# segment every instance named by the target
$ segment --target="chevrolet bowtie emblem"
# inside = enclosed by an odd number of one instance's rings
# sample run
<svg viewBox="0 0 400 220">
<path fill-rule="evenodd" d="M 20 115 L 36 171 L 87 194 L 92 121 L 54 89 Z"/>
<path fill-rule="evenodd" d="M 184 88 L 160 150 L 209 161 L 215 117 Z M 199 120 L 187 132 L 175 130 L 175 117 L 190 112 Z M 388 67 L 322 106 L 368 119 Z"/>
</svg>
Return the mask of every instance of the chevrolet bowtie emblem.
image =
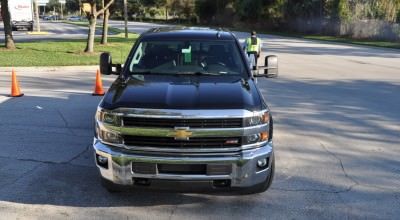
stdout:
<svg viewBox="0 0 400 220">
<path fill-rule="evenodd" d="M 188 140 L 189 138 L 192 134 L 193 133 L 189 131 L 189 127 L 175 127 L 175 132 L 174 136 L 176 140 Z"/>
</svg>

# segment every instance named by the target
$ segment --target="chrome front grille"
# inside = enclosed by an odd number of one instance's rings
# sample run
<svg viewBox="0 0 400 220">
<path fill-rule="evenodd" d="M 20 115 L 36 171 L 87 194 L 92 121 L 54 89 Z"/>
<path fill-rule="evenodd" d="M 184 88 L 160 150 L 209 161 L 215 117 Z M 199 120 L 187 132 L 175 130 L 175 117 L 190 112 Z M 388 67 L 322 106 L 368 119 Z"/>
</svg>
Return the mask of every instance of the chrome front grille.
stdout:
<svg viewBox="0 0 400 220">
<path fill-rule="evenodd" d="M 163 118 L 154 118 L 132 117 L 123 117 L 123 122 L 124 126 L 141 127 L 152 127 L 157 128 L 161 127 L 164 128 L 185 127 L 196 128 L 238 128 L 243 127 L 243 118 L 223 118 L 217 119 L 219 118 L 207 119 L 185 119 Z"/>
<path fill-rule="evenodd" d="M 139 148 L 142 147 L 172 148 L 177 148 L 181 149 L 194 148 L 200 149 L 205 148 L 228 148 L 237 147 L 241 146 L 241 137 L 193 137 L 187 140 L 176 140 L 172 137 L 154 137 L 140 136 L 125 135 L 123 138 L 126 145 L 130 146 L 134 146 Z"/>
<path fill-rule="evenodd" d="M 194 110 L 183 110 L 177 109 L 173 110 L 151 109 L 135 109 L 119 108 L 111 112 L 118 117 L 115 124 L 97 121 L 99 129 L 111 132 L 119 137 L 118 143 L 113 143 L 104 141 L 104 143 L 127 149 L 126 150 L 150 153 L 156 152 L 163 153 L 186 154 L 217 154 L 236 153 L 243 150 L 259 147 L 264 142 L 259 142 L 250 144 L 247 140 L 248 135 L 258 134 L 268 130 L 268 124 L 262 124 L 251 126 L 246 125 L 248 118 L 254 117 L 255 113 L 247 110 L 238 109 L 234 110 L 230 109 Z M 257 113 L 257 115 L 262 115 L 262 113 Z"/>
</svg>

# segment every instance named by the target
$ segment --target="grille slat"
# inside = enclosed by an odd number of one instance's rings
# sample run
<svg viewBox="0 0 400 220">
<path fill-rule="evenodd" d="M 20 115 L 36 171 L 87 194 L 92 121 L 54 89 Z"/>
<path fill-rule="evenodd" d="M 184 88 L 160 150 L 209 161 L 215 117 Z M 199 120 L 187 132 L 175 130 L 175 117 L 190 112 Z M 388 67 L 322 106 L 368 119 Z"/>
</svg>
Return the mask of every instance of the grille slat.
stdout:
<svg viewBox="0 0 400 220">
<path fill-rule="evenodd" d="M 128 117 L 123 117 L 124 126 L 147 127 L 157 127 L 170 128 L 179 127 L 202 128 L 238 128 L 243 126 L 243 122 L 242 118 L 207 119 L 178 119 L 156 118 L 150 118 Z"/>
<path fill-rule="evenodd" d="M 170 148 L 207 148 L 230 147 L 237 147 L 241 145 L 241 137 L 233 137 L 219 138 L 221 137 L 213 138 L 191 138 L 188 140 L 175 140 L 174 138 L 158 137 L 134 136 L 129 135 L 125 135 L 123 138 L 126 145 L 130 146 L 141 147 L 147 147 Z M 231 141 L 233 140 L 237 140 L 237 143 L 227 143 L 227 141 Z"/>
</svg>

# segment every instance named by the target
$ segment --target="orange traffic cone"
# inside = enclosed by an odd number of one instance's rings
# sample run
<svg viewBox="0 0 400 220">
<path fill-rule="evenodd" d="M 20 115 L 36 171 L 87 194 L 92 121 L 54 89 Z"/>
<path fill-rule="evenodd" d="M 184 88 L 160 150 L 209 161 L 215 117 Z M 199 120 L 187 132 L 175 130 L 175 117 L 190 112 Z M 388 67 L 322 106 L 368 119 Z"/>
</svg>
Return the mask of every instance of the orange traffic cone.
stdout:
<svg viewBox="0 0 400 220">
<path fill-rule="evenodd" d="M 18 80 L 17 80 L 15 71 L 16 70 L 12 69 L 12 78 L 11 93 L 11 97 L 20 97 L 24 95 L 25 94 L 21 93 Z"/>
<path fill-rule="evenodd" d="M 96 75 L 96 79 L 94 93 L 91 94 L 94 96 L 103 96 L 105 93 L 103 89 L 102 81 L 100 72 L 98 69 Z"/>
</svg>

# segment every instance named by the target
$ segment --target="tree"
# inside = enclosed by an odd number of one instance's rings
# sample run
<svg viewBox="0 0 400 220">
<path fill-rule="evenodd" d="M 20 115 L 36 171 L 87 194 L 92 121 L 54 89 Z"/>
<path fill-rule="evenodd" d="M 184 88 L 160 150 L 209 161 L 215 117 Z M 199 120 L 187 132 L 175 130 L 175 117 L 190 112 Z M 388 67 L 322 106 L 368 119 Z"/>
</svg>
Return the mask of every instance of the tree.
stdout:
<svg viewBox="0 0 400 220">
<path fill-rule="evenodd" d="M 98 10 L 97 9 L 97 1 L 95 0 L 89 0 L 86 2 L 90 4 L 90 11 L 85 13 L 89 22 L 89 26 L 87 42 L 84 52 L 89 53 L 95 52 L 94 51 L 94 42 L 96 26 L 97 17 L 110 7 L 114 1 L 115 0 L 109 0 L 109 1 L 102 9 Z"/>
<path fill-rule="evenodd" d="M 346 22 L 350 21 L 350 20 L 352 16 L 352 12 L 351 12 L 349 4 L 347 0 L 339 0 L 338 7 L 338 14 L 341 21 Z"/>
<path fill-rule="evenodd" d="M 8 0 L 0 0 L 1 6 L 1 15 L 3 19 L 4 26 L 5 40 L 5 47 L 8 49 L 15 49 L 15 45 L 13 37 L 12 30 L 10 14 L 8 4 Z"/>
<path fill-rule="evenodd" d="M 110 13 L 109 8 L 107 8 L 104 12 L 103 19 L 102 36 L 101 40 L 101 44 L 107 44 L 108 42 L 108 24 Z M 102 0 L 102 5 L 103 9 L 105 5 L 105 1 L 108 2 L 107 0 Z"/>
<path fill-rule="evenodd" d="M 239 0 L 237 3 L 237 9 L 238 13 L 241 17 L 243 20 L 247 20 L 256 21 L 260 18 L 262 11 L 262 0 Z"/>
<path fill-rule="evenodd" d="M 50 11 L 48 12 L 52 11 L 53 13 L 57 13 L 55 12 L 60 10 L 59 9 L 60 5 L 59 0 L 49 0 L 49 1 L 46 5 L 46 11 Z"/>
<path fill-rule="evenodd" d="M 80 1 L 78 0 L 67 0 L 65 5 L 65 9 L 69 12 L 78 12 L 80 9 Z"/>
<path fill-rule="evenodd" d="M 181 8 L 182 12 L 185 16 L 186 19 L 191 19 L 189 18 L 193 15 L 195 8 L 195 4 L 194 0 L 185 0 L 181 2 Z"/>
<path fill-rule="evenodd" d="M 195 7 L 195 11 L 198 16 L 199 16 L 200 20 L 200 22 L 204 23 L 208 23 L 207 24 L 211 22 L 213 17 L 216 15 L 217 11 L 217 6 L 215 1 L 213 0 L 202 0 L 204 1 L 198 0 L 196 3 Z"/>
</svg>

